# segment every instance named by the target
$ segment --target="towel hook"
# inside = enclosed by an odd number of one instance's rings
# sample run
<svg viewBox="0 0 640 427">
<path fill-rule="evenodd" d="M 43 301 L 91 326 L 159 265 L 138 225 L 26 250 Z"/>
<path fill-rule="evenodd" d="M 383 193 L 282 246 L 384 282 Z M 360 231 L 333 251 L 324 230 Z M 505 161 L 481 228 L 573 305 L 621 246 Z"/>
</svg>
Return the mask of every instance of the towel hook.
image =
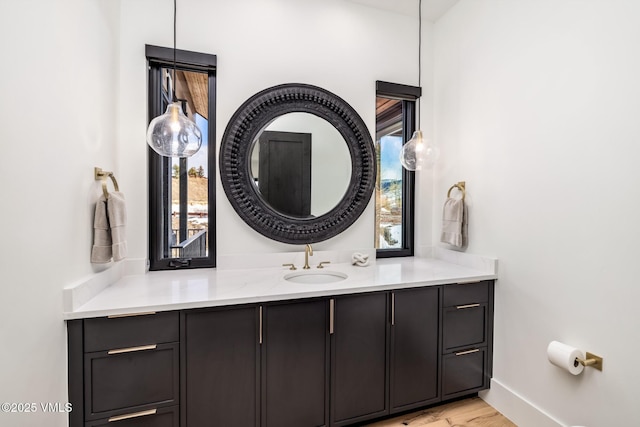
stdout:
<svg viewBox="0 0 640 427">
<path fill-rule="evenodd" d="M 113 184 L 115 191 L 119 191 L 119 187 L 116 179 L 113 172 L 105 171 L 98 167 L 94 167 L 94 176 L 95 180 L 102 180 L 102 188 L 105 199 L 109 199 L 109 193 L 107 189 L 107 183 L 106 185 L 107 178 L 110 178 Z"/>
<path fill-rule="evenodd" d="M 449 198 L 452 190 L 455 188 L 462 192 L 462 200 L 464 200 L 465 199 L 466 191 L 465 192 L 466 185 L 465 181 L 460 181 L 455 184 L 449 188 L 447 195 L 447 198 Z"/>
</svg>

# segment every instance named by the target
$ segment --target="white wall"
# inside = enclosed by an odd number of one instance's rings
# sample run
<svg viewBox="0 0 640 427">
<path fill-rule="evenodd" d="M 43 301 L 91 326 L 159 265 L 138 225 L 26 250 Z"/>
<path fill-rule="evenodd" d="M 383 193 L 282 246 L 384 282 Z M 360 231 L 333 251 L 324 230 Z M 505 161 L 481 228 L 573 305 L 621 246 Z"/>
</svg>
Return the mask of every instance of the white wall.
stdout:
<svg viewBox="0 0 640 427">
<path fill-rule="evenodd" d="M 640 295 L 634 247 L 640 234 L 637 160 L 639 156 L 640 64 L 636 43 L 640 38 L 640 4 L 632 0 L 462 0 L 434 26 L 424 27 L 422 129 L 434 136 L 443 153 L 438 169 L 418 174 L 417 245 L 437 244 L 441 203 L 451 183 L 466 179 L 471 216 L 469 252 L 499 256 L 501 271 L 496 293 L 495 382 L 562 423 L 594 426 L 623 425 L 634 419 L 635 386 L 640 376 L 633 368 L 639 345 L 634 335 L 640 324 L 634 305 Z M 115 170 L 129 203 L 129 255 L 134 261 L 147 258 L 146 87 L 144 43 L 171 46 L 171 0 L 24 1 L 3 5 L 0 24 L 4 64 L 0 86 L 5 159 L 0 174 L 3 190 L 0 307 L 1 333 L 0 402 L 66 402 L 65 328 L 62 319 L 62 287 L 100 270 L 89 263 L 92 206 L 100 191 L 92 177 L 93 165 Z M 374 124 L 375 79 L 416 85 L 415 19 L 338 0 L 180 1 L 177 47 L 219 55 L 217 142 L 234 110 L 250 95 L 269 86 L 286 82 L 301 82 L 326 87 L 353 105 L 372 131 Z M 218 253 L 297 251 L 257 235 L 235 215 L 217 181 Z M 547 363 L 544 350 L 555 338 L 604 356 L 605 370 L 571 377 Z M 343 235 L 317 245 L 319 249 L 373 246 L 373 206 Z M 0 414 L 0 424 L 16 426 L 66 426 L 66 414 L 40 414 Z M 27 153 L 15 155 L 13 142 Z M 508 405 L 498 408 L 510 416 Z M 513 419 L 525 427 L 527 419 Z"/>
<path fill-rule="evenodd" d="M 640 298 L 638 250 L 640 206 L 638 184 L 640 180 L 640 58 L 637 51 L 640 38 L 640 2 L 628 0 L 462 0 L 435 24 L 435 110 L 436 138 L 444 152 L 436 173 L 433 231 L 436 244 L 441 206 L 449 186 L 466 179 L 470 209 L 470 252 L 496 256 L 501 260 L 496 295 L 494 381 L 497 390 L 510 390 L 527 403 L 537 407 L 561 424 L 596 426 L 629 425 L 637 416 L 637 385 L 640 380 L 636 357 L 640 347 L 637 335 L 640 322 L 636 305 Z M 544 350 L 551 340 L 560 340 L 604 357 L 604 372 L 588 369 L 576 378 L 549 364 Z M 518 405 L 495 398 L 490 391 L 486 398 L 522 427 L 542 425 L 518 412 Z"/>
<path fill-rule="evenodd" d="M 351 104 L 363 118 L 371 131 L 375 125 L 375 80 L 382 80 L 407 84 L 417 84 L 417 20 L 407 16 L 383 11 L 342 0 L 282 0 L 204 1 L 191 0 L 179 2 L 177 48 L 218 55 L 217 141 L 218 145 L 230 117 L 243 101 L 258 91 L 277 84 L 296 82 L 320 86 L 338 95 Z M 171 1 L 133 0 L 122 2 L 120 96 L 123 100 L 120 106 L 120 136 L 117 141 L 123 186 L 133 201 L 130 207 L 130 257 L 144 259 L 147 255 L 146 158 L 144 139 L 146 111 L 146 65 L 144 44 L 172 46 L 171 20 L 172 10 Z M 302 246 L 279 244 L 256 233 L 235 214 L 218 179 L 217 184 L 217 251 L 219 255 L 243 253 L 285 252 L 302 250 Z M 364 215 L 349 229 L 339 236 L 313 246 L 319 250 L 373 248 L 374 206 L 370 203 Z M 148 17 L 153 7 L 153 20 Z"/>
<path fill-rule="evenodd" d="M 5 156 L 0 172 L 4 202 L 0 217 L 2 280 L 0 286 L 0 402 L 67 402 L 66 331 L 62 316 L 62 288 L 106 269 L 89 263 L 93 208 L 101 188 L 93 179 L 94 165 L 114 171 L 128 202 L 128 233 L 129 259 L 142 265 L 147 257 L 147 147 L 145 143 L 147 96 L 145 44 L 172 46 L 172 2 L 168 0 L 26 0 L 3 4 L 0 16 L 0 35 L 4 67 L 0 84 L 3 133 L 0 140 Z M 326 88 L 351 103 L 372 130 L 375 125 L 375 80 L 382 80 L 413 85 L 417 83 L 416 19 L 341 0 L 183 0 L 179 1 L 178 48 L 218 54 L 217 143 L 235 109 L 252 94 L 267 87 L 286 82 L 310 83 Z M 236 216 L 217 178 L 218 254 L 290 251 L 302 248 L 272 242 L 256 234 Z M 361 219 L 342 235 L 316 246 L 318 250 L 373 247 L 373 203 Z M 0 414 L 0 425 L 23 426 L 65 426 L 67 414 L 43 414 Z M 423 227 L 424 242 L 430 242 L 430 227 Z"/>
<path fill-rule="evenodd" d="M 0 402 L 67 403 L 66 330 L 62 317 L 62 288 L 74 281 L 100 270 L 89 263 L 92 231 L 92 207 L 100 192 L 100 186 L 93 180 L 93 167 L 115 168 L 115 121 L 116 99 L 114 89 L 116 83 L 118 2 L 107 0 L 26 0 L 18 2 L 3 2 L 0 17 L 0 38 L 2 42 L 2 76 L 0 80 L 2 133 L 0 140 L 3 156 L 0 177 L 2 185 L 2 209 L 0 213 L 0 272 Z M 45 414 L 39 406 L 36 414 L 16 414 L 0 412 L 0 426 L 63 426 L 67 424 L 67 414 Z"/>
</svg>

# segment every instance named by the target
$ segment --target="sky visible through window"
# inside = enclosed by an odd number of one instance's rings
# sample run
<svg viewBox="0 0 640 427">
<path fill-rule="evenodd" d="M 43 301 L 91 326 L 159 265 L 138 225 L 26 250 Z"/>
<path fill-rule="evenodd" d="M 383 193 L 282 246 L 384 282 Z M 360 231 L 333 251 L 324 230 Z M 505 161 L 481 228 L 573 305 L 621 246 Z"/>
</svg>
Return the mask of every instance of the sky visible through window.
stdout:
<svg viewBox="0 0 640 427">
<path fill-rule="evenodd" d="M 402 167 L 399 160 L 399 156 L 402 145 L 402 137 L 398 136 L 385 136 L 380 139 L 381 161 L 381 180 L 398 180 L 402 179 Z"/>
</svg>

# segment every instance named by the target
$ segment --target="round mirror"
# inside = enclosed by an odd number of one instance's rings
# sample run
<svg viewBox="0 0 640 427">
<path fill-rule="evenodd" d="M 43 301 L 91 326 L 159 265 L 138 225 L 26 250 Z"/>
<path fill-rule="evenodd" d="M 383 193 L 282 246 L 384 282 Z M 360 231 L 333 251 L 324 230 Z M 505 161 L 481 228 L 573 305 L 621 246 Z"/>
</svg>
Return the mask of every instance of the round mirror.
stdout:
<svg viewBox="0 0 640 427">
<path fill-rule="evenodd" d="M 376 173 L 375 151 L 372 139 L 363 121 L 353 108 L 339 97 L 321 88 L 300 84 L 286 84 L 267 89 L 251 97 L 234 113 L 223 135 L 220 151 L 220 172 L 222 184 L 228 199 L 239 216 L 255 230 L 267 237 L 284 243 L 303 244 L 323 241 L 340 233 L 353 224 L 366 208 L 374 189 Z"/>
<path fill-rule="evenodd" d="M 251 174 L 258 191 L 264 202 L 281 214 L 301 219 L 317 217 L 327 213 L 337 205 L 346 193 L 351 179 L 351 160 L 347 143 L 337 130 L 328 122 L 313 114 L 296 112 L 282 115 L 273 120 L 258 136 L 254 142 L 251 154 Z"/>
</svg>

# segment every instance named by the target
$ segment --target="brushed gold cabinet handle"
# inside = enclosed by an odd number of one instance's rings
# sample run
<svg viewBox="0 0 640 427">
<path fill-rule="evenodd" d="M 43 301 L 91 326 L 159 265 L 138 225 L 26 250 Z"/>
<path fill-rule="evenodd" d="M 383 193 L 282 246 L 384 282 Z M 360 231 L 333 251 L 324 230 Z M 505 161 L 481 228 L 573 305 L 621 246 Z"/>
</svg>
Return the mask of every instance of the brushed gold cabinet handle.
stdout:
<svg viewBox="0 0 640 427">
<path fill-rule="evenodd" d="M 152 345 L 147 345 L 143 346 L 133 347 L 118 349 L 109 350 L 108 353 L 110 355 L 126 353 L 140 351 L 149 350 L 153 350 L 157 348 L 157 347 L 156 343 Z"/>
<path fill-rule="evenodd" d="M 463 281 L 455 283 L 458 285 L 468 285 L 480 283 L 483 281 L 481 280 L 470 280 L 468 281 Z"/>
<path fill-rule="evenodd" d="M 137 313 L 123 314 L 110 315 L 106 318 L 111 319 L 129 317 L 141 316 L 150 315 L 154 315 L 157 313 L 155 312 L 141 312 Z"/>
<path fill-rule="evenodd" d="M 335 305 L 335 301 L 334 299 L 330 299 L 329 303 L 329 307 L 330 313 L 329 312 L 330 317 L 329 322 L 329 332 L 330 334 L 334 334 L 334 325 Z"/>
<path fill-rule="evenodd" d="M 391 295 L 391 325 L 394 326 L 395 324 L 395 293 L 392 292 Z"/>
<path fill-rule="evenodd" d="M 259 344 L 262 344 L 263 342 L 263 307 L 261 306 L 259 306 Z"/>
<path fill-rule="evenodd" d="M 481 351 L 478 349 L 472 349 L 474 350 L 469 350 L 456 353 L 455 354 L 456 356 L 460 356 L 475 353 Z"/>
<path fill-rule="evenodd" d="M 474 304 L 470 304 L 466 305 L 456 306 L 456 309 L 464 309 L 480 307 L 480 304 L 478 303 Z"/>
<path fill-rule="evenodd" d="M 157 409 L 150 409 L 152 410 L 148 410 L 134 413 L 126 414 L 118 416 L 110 417 L 107 422 L 114 422 L 129 419 L 134 418 L 151 415 L 155 415 L 157 413 Z"/>
</svg>

